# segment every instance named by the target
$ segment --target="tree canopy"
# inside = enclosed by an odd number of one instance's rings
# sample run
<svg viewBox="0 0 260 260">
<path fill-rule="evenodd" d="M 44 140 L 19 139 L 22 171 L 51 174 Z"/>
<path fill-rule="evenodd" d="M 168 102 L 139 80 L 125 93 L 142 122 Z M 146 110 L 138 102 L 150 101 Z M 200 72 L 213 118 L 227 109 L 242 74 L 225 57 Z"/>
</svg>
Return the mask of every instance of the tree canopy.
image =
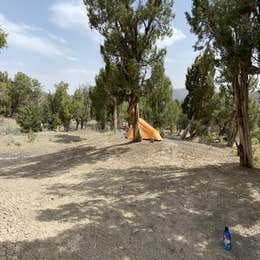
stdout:
<svg viewBox="0 0 260 260">
<path fill-rule="evenodd" d="M 188 94 L 184 100 L 182 107 L 184 112 L 186 113 L 190 122 L 189 126 L 183 134 L 182 138 L 186 137 L 187 133 L 191 128 L 194 120 L 200 120 L 205 119 L 209 116 L 210 118 L 210 101 L 213 96 L 215 87 L 214 81 L 215 73 L 215 58 L 213 53 L 211 49 L 207 48 L 204 53 L 196 58 L 193 65 L 189 68 L 187 72 L 185 85 L 187 90 L 188 90 Z"/>
<path fill-rule="evenodd" d="M 7 36 L 8 36 L 0 27 L 0 49 L 6 47 L 7 45 Z"/>
<path fill-rule="evenodd" d="M 173 18 L 172 8 L 173 6 L 173 0 L 165 0 L 161 1 L 153 0 L 143 1 L 121 0 L 84 0 L 86 7 L 91 27 L 97 30 L 104 38 L 104 43 L 101 47 L 101 52 L 106 63 L 113 62 L 117 66 L 124 81 L 124 91 L 129 102 L 129 110 L 134 131 L 134 141 L 141 141 L 141 136 L 138 124 L 139 112 L 138 104 L 143 92 L 144 82 L 147 76 L 147 72 L 150 65 L 166 52 L 163 50 L 159 50 L 156 46 L 156 41 L 165 36 L 171 35 L 172 31 L 171 22 Z"/>
<path fill-rule="evenodd" d="M 191 14 L 185 13 L 192 30 L 199 38 L 195 48 L 200 49 L 208 45 L 215 49 L 220 63 L 228 68 L 233 86 L 236 105 L 237 118 L 240 140 L 238 147 L 241 165 L 249 167 L 253 166 L 251 142 L 249 125 L 248 112 L 249 75 L 259 74 L 260 70 L 259 66 L 260 30 L 259 32 L 260 22 L 259 0 L 246 1 L 228 0 L 217 0 L 213 1 L 207 0 L 193 0 L 192 9 Z"/>
</svg>

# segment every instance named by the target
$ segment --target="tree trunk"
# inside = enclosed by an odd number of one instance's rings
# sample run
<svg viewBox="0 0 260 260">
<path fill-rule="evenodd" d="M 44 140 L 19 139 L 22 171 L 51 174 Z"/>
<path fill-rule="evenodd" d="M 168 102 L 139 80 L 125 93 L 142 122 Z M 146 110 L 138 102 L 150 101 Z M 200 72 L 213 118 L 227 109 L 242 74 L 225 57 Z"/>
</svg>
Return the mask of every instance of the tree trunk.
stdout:
<svg viewBox="0 0 260 260">
<path fill-rule="evenodd" d="M 66 132 L 70 131 L 69 130 L 69 126 L 70 122 L 68 121 L 67 121 L 63 123 L 65 133 Z"/>
<path fill-rule="evenodd" d="M 85 128 L 84 127 L 84 120 L 81 120 L 80 125 L 81 125 L 81 129 Z"/>
<path fill-rule="evenodd" d="M 236 78 L 234 91 L 235 93 L 236 104 L 238 120 L 238 129 L 239 133 L 240 143 L 241 144 L 237 145 L 240 158 L 240 165 L 245 167 L 252 168 L 253 166 L 253 161 L 251 141 L 249 125 L 248 110 L 248 88 L 249 84 L 248 79 L 248 75 L 245 70 L 241 70 L 241 71 L 237 78 Z"/>
<path fill-rule="evenodd" d="M 117 101 L 115 97 L 114 98 L 114 104 L 113 119 L 113 127 L 114 131 L 116 131 L 118 127 L 118 123 L 117 112 Z"/>
<path fill-rule="evenodd" d="M 232 147 L 234 145 L 236 137 L 238 132 L 238 129 L 237 116 L 235 112 L 231 122 L 230 127 L 230 128 L 227 139 L 227 146 Z"/>
<path fill-rule="evenodd" d="M 76 121 L 76 130 L 78 130 L 79 125 L 79 121 Z"/>
<path fill-rule="evenodd" d="M 11 110 L 10 117 L 13 118 L 14 112 L 14 108 L 12 106 Z"/>
<path fill-rule="evenodd" d="M 185 139 L 188 133 L 189 132 L 190 132 L 194 118 L 192 115 L 192 118 L 190 120 L 188 125 L 182 135 L 181 138 L 183 141 Z"/>
<path fill-rule="evenodd" d="M 102 119 L 100 122 L 100 128 L 101 130 L 105 130 L 106 126 L 106 124 L 105 120 Z"/>
<path fill-rule="evenodd" d="M 133 142 L 141 142 L 142 140 L 141 130 L 139 126 L 139 108 L 137 100 L 137 98 L 135 98 L 130 101 L 128 109 L 128 113 L 130 114 L 130 118 L 133 129 Z"/>
<path fill-rule="evenodd" d="M 190 138 L 193 139 L 196 135 L 196 129 L 192 129 L 190 132 Z"/>
</svg>

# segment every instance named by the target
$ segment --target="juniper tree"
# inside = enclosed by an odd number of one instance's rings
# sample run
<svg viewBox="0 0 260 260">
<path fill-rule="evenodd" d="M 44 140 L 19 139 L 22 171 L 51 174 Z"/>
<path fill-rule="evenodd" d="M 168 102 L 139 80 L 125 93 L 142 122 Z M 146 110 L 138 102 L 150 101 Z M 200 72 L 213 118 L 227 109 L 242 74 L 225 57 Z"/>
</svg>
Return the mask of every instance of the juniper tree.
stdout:
<svg viewBox="0 0 260 260">
<path fill-rule="evenodd" d="M 0 27 L 0 49 L 6 47 L 7 45 L 7 35 Z"/>
<path fill-rule="evenodd" d="M 13 83 L 11 84 L 10 88 L 11 108 L 11 116 L 12 116 L 17 113 L 19 108 L 23 106 L 28 104 L 31 97 L 32 89 L 32 81 L 30 77 L 25 74 L 21 72 L 18 72 L 14 77 Z"/>
<path fill-rule="evenodd" d="M 171 35 L 172 31 L 171 22 L 173 18 L 172 10 L 173 4 L 173 0 L 149 0 L 145 1 L 129 0 L 84 0 L 86 7 L 91 27 L 97 30 L 104 38 L 104 43 L 101 47 L 101 52 L 105 60 L 116 64 L 121 74 L 123 75 L 125 83 L 123 87 L 129 103 L 128 112 L 129 112 L 134 131 L 134 141 L 141 141 L 142 139 L 138 122 L 139 116 L 139 109 L 138 105 L 143 92 L 143 88 L 149 66 L 152 62 L 164 54 L 165 50 L 158 50 L 156 47 L 156 41 L 162 37 Z"/>
<path fill-rule="evenodd" d="M 55 109 L 59 117 L 59 118 L 63 125 L 65 131 L 69 131 L 69 127 L 72 116 L 71 111 L 71 98 L 68 93 L 68 89 L 69 85 L 68 84 L 64 82 L 61 82 L 55 85 L 56 89 L 53 102 L 54 102 Z"/>
<path fill-rule="evenodd" d="M 187 114 L 189 121 L 188 125 L 182 136 L 183 140 L 191 129 L 194 120 L 199 120 L 205 117 L 205 113 L 208 113 L 208 106 L 212 97 L 214 93 L 214 89 L 215 63 L 214 55 L 211 49 L 207 48 L 204 53 L 196 58 L 194 64 L 189 68 L 187 72 L 185 85 L 187 90 L 188 90 L 188 94 L 184 100 L 182 107 L 184 112 Z"/>
<path fill-rule="evenodd" d="M 78 130 L 78 127 L 81 122 L 85 116 L 84 98 L 84 95 L 82 89 L 78 88 L 79 89 L 76 89 L 72 97 L 71 109 L 72 117 L 76 122 L 76 130 Z"/>
<path fill-rule="evenodd" d="M 166 129 L 173 130 L 175 124 L 177 124 L 178 116 L 179 112 L 175 101 L 173 101 L 173 91 L 172 84 L 169 78 L 165 74 L 163 59 L 160 61 L 156 62 L 152 69 L 151 76 L 147 81 L 145 88 L 145 95 L 141 99 L 141 103 L 140 110 L 145 120 L 149 121 L 153 126 L 160 129 L 162 128 Z"/>
<path fill-rule="evenodd" d="M 10 115 L 11 111 L 11 102 L 10 91 L 12 83 L 12 81 L 9 77 L 7 72 L 0 72 L 0 114 L 2 114 L 7 117 L 8 116 Z"/>
<path fill-rule="evenodd" d="M 237 122 L 239 131 L 240 143 L 238 147 L 240 158 L 240 163 L 242 166 L 253 167 L 252 151 L 249 125 L 248 110 L 249 75 L 260 74 L 260 61 L 259 57 L 260 47 L 260 13 L 259 0 L 242 1 L 232 0 L 193 0 L 192 9 L 190 14 L 186 13 L 187 18 L 192 30 L 198 36 L 198 40 L 196 47 L 201 49 L 208 43 L 215 49 L 222 65 L 227 66 L 232 76 L 232 83 L 234 90 L 237 118 Z"/>
</svg>

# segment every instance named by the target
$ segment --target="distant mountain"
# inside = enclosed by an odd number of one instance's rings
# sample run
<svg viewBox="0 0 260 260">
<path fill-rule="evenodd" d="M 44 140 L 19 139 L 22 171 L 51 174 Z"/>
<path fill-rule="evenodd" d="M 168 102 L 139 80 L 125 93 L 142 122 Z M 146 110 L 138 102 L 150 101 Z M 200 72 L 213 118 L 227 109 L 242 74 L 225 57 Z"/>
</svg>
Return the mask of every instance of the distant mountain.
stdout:
<svg viewBox="0 0 260 260">
<path fill-rule="evenodd" d="M 188 93 L 188 91 L 184 88 L 180 89 L 173 89 L 173 99 L 176 99 L 180 101 L 183 101 L 186 96 Z"/>
<path fill-rule="evenodd" d="M 173 99 L 176 99 L 180 101 L 183 101 L 188 93 L 188 91 L 184 88 L 180 88 L 182 89 L 173 89 Z M 256 101 L 260 99 L 260 90 L 256 91 L 252 93 L 250 93 L 250 95 L 253 99 L 254 100 Z"/>
</svg>

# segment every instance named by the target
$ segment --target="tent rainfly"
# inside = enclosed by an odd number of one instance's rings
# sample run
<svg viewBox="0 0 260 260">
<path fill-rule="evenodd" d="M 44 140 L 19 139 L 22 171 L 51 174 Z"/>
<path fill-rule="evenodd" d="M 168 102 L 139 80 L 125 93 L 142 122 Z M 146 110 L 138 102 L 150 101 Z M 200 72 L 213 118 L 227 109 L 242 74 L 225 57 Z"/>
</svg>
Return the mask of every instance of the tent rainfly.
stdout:
<svg viewBox="0 0 260 260">
<path fill-rule="evenodd" d="M 160 133 L 144 120 L 141 118 L 139 118 L 139 125 L 141 132 L 142 138 L 145 140 L 153 140 L 160 141 L 162 140 L 162 136 L 161 138 Z M 131 127 L 127 133 L 125 135 L 126 138 L 130 140 L 134 139 L 133 138 L 133 128 Z"/>
</svg>

